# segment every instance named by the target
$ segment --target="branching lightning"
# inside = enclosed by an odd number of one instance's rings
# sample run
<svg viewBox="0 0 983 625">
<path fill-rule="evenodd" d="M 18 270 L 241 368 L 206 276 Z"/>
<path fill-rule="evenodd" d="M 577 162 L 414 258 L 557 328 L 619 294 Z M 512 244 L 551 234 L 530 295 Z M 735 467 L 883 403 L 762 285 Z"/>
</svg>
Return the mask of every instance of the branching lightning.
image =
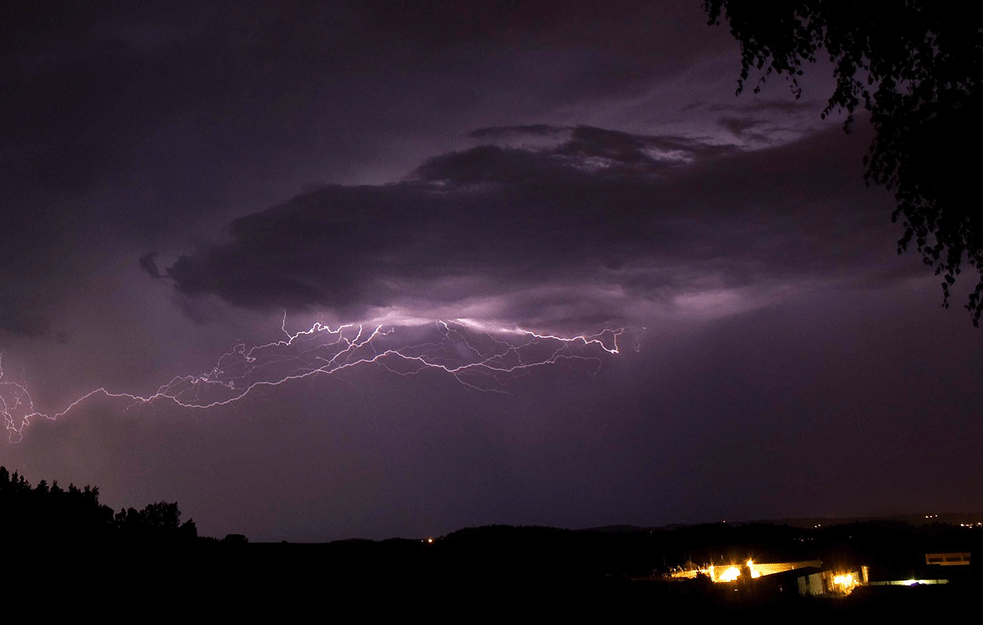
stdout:
<svg viewBox="0 0 983 625">
<path fill-rule="evenodd" d="M 566 360 L 586 362 L 596 370 L 604 354 L 618 354 L 623 328 L 606 329 L 596 334 L 567 337 L 515 328 L 496 327 L 466 319 L 411 325 L 382 325 L 348 324 L 333 329 L 320 323 L 293 334 L 286 330 L 286 314 L 281 326 L 285 339 L 248 348 L 240 343 L 219 358 L 213 369 L 199 375 L 177 376 L 148 395 L 112 392 L 104 388 L 95 389 L 81 396 L 58 413 L 45 413 L 36 409 L 23 373 L 19 376 L 5 372 L 0 353 L 0 412 L 12 443 L 20 440 L 26 427 L 37 418 L 54 420 L 69 414 L 92 397 L 101 396 L 123 400 L 127 410 L 138 405 L 166 401 L 188 409 L 209 409 L 239 402 L 258 389 L 316 376 L 337 374 L 356 367 L 377 366 L 395 375 L 410 376 L 429 370 L 448 375 L 467 387 L 481 391 L 505 392 L 509 382 L 533 369 Z"/>
</svg>

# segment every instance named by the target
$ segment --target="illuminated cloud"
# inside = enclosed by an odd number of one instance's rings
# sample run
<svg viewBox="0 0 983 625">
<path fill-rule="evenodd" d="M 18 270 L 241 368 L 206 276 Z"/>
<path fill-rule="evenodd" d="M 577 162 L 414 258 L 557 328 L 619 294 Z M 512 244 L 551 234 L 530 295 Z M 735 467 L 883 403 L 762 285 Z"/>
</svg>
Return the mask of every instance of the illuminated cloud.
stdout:
<svg viewBox="0 0 983 625">
<path fill-rule="evenodd" d="M 869 208 L 886 198 L 854 189 L 860 161 L 857 144 L 836 128 L 799 142 L 751 151 L 734 146 L 684 137 L 638 135 L 598 128 L 537 125 L 480 129 L 471 134 L 485 144 L 429 159 L 404 180 L 389 185 L 324 186 L 266 210 L 231 222 L 228 240 L 180 257 L 165 270 L 183 296 L 217 295 L 235 306 L 260 310 L 329 311 L 341 319 L 365 319 L 392 310 L 418 317 L 448 316 L 570 327 L 608 322 L 631 323 L 665 314 L 720 316 L 771 304 L 784 293 L 817 284 L 858 282 L 891 271 L 889 239 L 867 242 L 871 230 L 883 231 L 885 213 Z"/>
</svg>

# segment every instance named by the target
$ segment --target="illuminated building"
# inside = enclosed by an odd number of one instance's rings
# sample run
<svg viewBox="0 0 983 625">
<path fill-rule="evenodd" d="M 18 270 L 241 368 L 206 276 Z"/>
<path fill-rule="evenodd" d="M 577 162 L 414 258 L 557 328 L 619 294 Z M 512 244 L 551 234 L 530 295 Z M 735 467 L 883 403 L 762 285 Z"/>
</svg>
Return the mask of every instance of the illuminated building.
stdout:
<svg viewBox="0 0 983 625">
<path fill-rule="evenodd" d="M 869 584 L 869 567 L 861 566 L 857 571 L 840 571 L 826 570 L 797 578 L 798 591 L 800 595 L 848 594 L 859 586 Z"/>
<path fill-rule="evenodd" d="M 967 566 L 971 565 L 971 552 L 947 552 L 943 553 L 925 553 L 926 565 L 951 566 Z"/>
</svg>

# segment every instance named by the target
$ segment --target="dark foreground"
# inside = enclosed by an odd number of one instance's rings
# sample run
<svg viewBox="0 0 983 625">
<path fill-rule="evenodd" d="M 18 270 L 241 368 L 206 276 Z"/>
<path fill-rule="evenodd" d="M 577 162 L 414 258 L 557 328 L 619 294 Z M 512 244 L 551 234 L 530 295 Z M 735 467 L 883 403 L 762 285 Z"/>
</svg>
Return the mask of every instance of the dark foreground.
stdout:
<svg viewBox="0 0 983 625">
<path fill-rule="evenodd" d="M 803 620 L 939 617 L 977 613 L 981 584 L 972 567 L 926 570 L 924 550 L 968 546 L 976 555 L 980 532 L 948 527 L 915 527 L 896 524 L 862 524 L 817 532 L 772 525 L 706 526 L 668 530 L 572 531 L 543 528 L 491 527 L 465 530 L 434 540 L 343 541 L 325 544 L 251 544 L 243 541 L 204 539 L 163 544 L 133 542 L 104 544 L 18 544 L 14 535 L 5 556 L 6 581 L 2 591 L 6 604 L 41 606 L 50 617 L 113 613 L 128 617 L 308 618 L 314 609 L 318 618 L 370 619 L 417 615 L 440 621 L 528 620 L 601 618 L 614 622 L 724 616 L 736 612 L 770 621 L 791 618 Z M 750 554 L 760 560 L 820 556 L 825 561 L 866 561 L 874 578 L 947 573 L 948 585 L 858 588 L 850 596 L 800 597 L 793 584 L 713 584 L 705 579 L 666 581 L 661 572 L 685 560 L 744 558 Z"/>
</svg>

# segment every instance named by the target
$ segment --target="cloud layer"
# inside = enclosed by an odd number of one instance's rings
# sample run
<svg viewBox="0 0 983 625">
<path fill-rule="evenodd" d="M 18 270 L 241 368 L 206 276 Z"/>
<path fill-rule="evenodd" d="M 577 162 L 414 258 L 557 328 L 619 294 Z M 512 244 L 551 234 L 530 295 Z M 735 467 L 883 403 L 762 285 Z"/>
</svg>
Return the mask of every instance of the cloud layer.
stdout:
<svg viewBox="0 0 983 625">
<path fill-rule="evenodd" d="M 181 257 L 166 270 L 182 295 L 217 295 L 235 306 L 263 310 L 330 310 L 342 319 L 362 319 L 395 311 L 414 316 L 448 315 L 519 323 L 584 324 L 643 321 L 646 315 L 677 312 L 718 315 L 764 304 L 776 293 L 820 282 L 856 282 L 902 270 L 887 263 L 894 241 L 884 236 L 888 204 L 858 183 L 863 141 L 834 128 L 799 142 L 752 151 L 737 146 L 670 136 L 646 136 L 598 128 L 541 126 L 485 128 L 472 133 L 483 145 L 430 158 L 403 181 L 387 185 L 325 186 L 230 224 L 228 240 Z"/>
</svg>

